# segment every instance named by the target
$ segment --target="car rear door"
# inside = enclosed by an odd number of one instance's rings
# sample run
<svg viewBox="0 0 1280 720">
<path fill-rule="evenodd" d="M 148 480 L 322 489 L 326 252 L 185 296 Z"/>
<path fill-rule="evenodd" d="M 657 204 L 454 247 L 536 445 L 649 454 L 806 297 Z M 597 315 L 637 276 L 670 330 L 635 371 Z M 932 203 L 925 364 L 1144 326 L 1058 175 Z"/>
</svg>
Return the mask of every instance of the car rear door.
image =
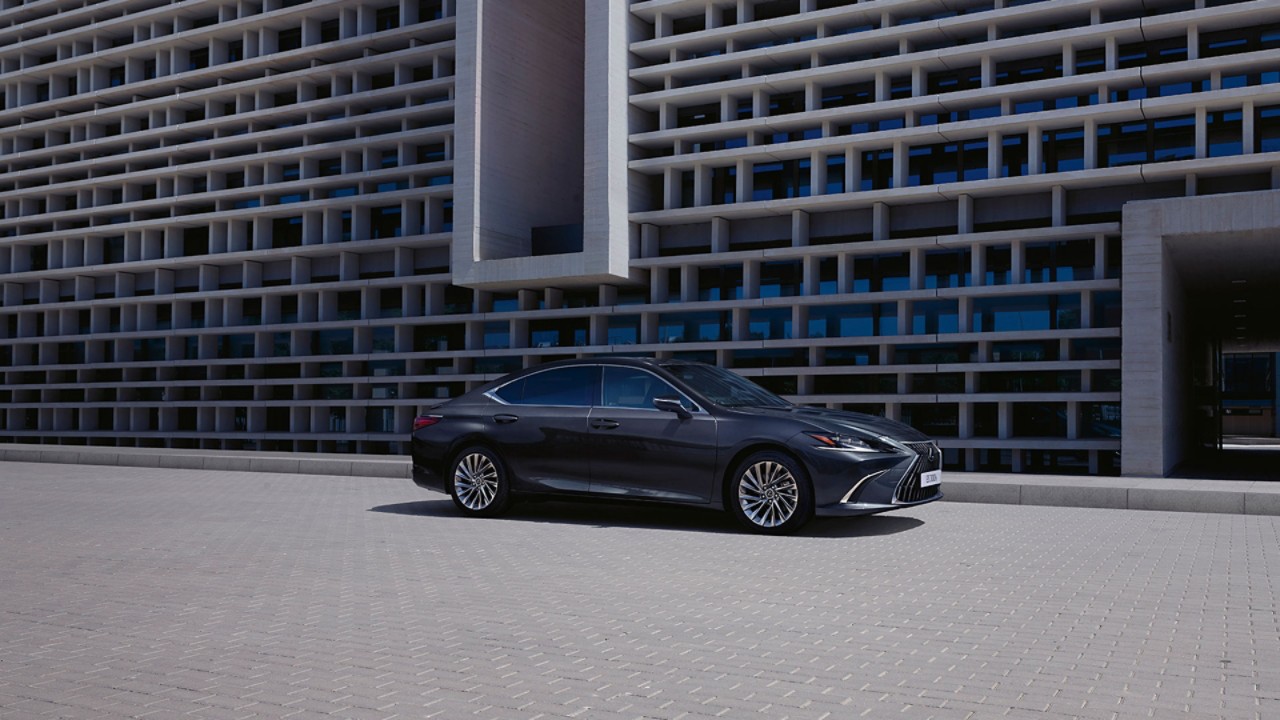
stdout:
<svg viewBox="0 0 1280 720">
<path fill-rule="evenodd" d="M 588 442 L 588 418 L 599 388 L 599 368 L 595 366 L 571 366 L 550 369 L 525 376 L 487 393 L 498 402 L 493 404 L 491 417 L 486 418 L 487 434 L 495 443 L 512 476 L 516 490 L 540 492 L 586 492 L 589 487 L 589 462 L 581 450 Z"/>
<path fill-rule="evenodd" d="M 600 400 L 590 413 L 590 441 L 586 446 L 591 462 L 591 493 L 596 494 L 675 501 L 710 501 L 714 487 L 717 456 L 716 420 L 657 375 L 643 368 L 607 365 L 603 369 L 603 389 Z M 677 414 L 653 408 L 654 397 L 678 397 L 692 412 L 691 417 L 682 420 Z"/>
</svg>

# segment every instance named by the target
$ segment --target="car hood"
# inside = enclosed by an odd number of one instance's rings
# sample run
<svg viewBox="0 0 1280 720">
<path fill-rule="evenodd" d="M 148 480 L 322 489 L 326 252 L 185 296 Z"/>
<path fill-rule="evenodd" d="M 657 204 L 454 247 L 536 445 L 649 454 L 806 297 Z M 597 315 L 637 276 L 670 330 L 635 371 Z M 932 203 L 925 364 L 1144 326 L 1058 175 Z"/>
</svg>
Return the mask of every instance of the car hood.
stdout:
<svg viewBox="0 0 1280 720">
<path fill-rule="evenodd" d="M 851 430 L 887 437 L 897 441 L 918 442 L 931 440 L 929 436 L 905 424 L 878 416 L 854 412 L 802 406 L 768 407 L 734 408 L 736 410 L 759 416 L 783 417 L 812 424 L 816 430 L 832 431 Z"/>
</svg>

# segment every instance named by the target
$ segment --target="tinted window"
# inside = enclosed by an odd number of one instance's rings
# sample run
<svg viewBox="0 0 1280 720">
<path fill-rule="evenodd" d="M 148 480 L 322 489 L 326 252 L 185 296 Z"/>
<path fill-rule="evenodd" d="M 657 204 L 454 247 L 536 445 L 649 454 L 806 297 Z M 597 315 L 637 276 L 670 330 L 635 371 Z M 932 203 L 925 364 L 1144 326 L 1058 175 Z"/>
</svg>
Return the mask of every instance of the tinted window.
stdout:
<svg viewBox="0 0 1280 720">
<path fill-rule="evenodd" d="M 494 393 L 504 401 L 512 404 L 560 406 L 591 406 L 593 398 L 593 390 L 596 384 L 596 369 L 591 367 L 570 367 L 539 372 L 503 386 Z"/>
<path fill-rule="evenodd" d="M 602 405 L 606 407 L 654 409 L 653 400 L 660 397 L 678 397 L 687 408 L 693 409 L 694 405 L 669 383 L 646 371 L 640 369 L 614 366 L 605 366 L 604 371 L 604 388 Z"/>
</svg>

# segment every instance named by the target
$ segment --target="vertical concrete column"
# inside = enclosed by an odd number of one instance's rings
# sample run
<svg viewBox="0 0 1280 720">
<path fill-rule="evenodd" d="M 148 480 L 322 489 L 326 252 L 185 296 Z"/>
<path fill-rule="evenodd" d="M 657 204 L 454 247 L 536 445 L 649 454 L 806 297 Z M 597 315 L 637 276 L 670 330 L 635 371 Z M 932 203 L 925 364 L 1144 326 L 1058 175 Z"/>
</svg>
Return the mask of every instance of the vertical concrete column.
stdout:
<svg viewBox="0 0 1280 720">
<path fill-rule="evenodd" d="M 1097 148 L 1097 121 L 1093 118 L 1089 118 L 1084 121 L 1083 129 L 1084 139 L 1084 156 L 1083 160 L 1085 169 L 1094 169 L 1098 167 Z"/>
<path fill-rule="evenodd" d="M 679 208 L 681 201 L 681 173 L 678 169 L 672 168 L 665 168 L 663 171 L 663 185 L 664 191 L 663 204 L 663 208 L 668 210 Z"/>
<path fill-rule="evenodd" d="M 759 299 L 761 265 L 759 260 L 746 260 L 743 264 L 743 299 Z"/>
<path fill-rule="evenodd" d="M 1026 265 L 1025 256 L 1026 254 L 1025 241 L 1021 240 L 1013 240 L 1011 243 L 1011 257 L 1010 284 L 1020 284 L 1024 282 L 1024 278 Z"/>
<path fill-rule="evenodd" d="M 812 296 L 820 294 L 820 259 L 815 256 L 806 256 L 802 262 L 803 281 L 802 282 L 802 294 L 806 296 Z"/>
<path fill-rule="evenodd" d="M 808 328 L 809 306 L 805 304 L 797 304 L 792 306 L 792 338 L 801 339 L 808 337 Z"/>
<path fill-rule="evenodd" d="M 745 202 L 749 202 L 754 191 L 753 173 L 754 167 L 748 160 L 738 160 L 736 167 L 736 177 L 735 200 L 740 203 Z"/>
<path fill-rule="evenodd" d="M 1041 169 L 1043 162 L 1043 136 L 1042 129 L 1038 126 L 1033 125 L 1028 128 L 1028 175 L 1037 175 L 1041 173 Z"/>
<path fill-rule="evenodd" d="M 685 265 L 680 268 L 681 278 L 680 298 L 682 302 L 697 302 L 700 290 L 699 283 L 699 274 L 698 267 L 693 265 Z"/>
<path fill-rule="evenodd" d="M 907 186 L 908 170 L 908 149 L 904 141 L 895 141 L 892 148 L 893 158 L 893 166 L 892 180 L 894 188 L 903 188 Z"/>
<path fill-rule="evenodd" d="M 973 215 L 973 197 L 967 194 L 961 194 L 957 201 L 957 231 L 961 234 L 965 234 L 972 233 L 974 224 Z"/>
<path fill-rule="evenodd" d="M 711 245 L 712 253 L 722 253 L 728 251 L 730 239 L 730 225 L 728 220 L 722 217 L 716 217 L 711 220 L 712 233 L 711 234 Z"/>
<path fill-rule="evenodd" d="M 987 170 L 988 178 L 992 179 L 1000 177 L 1000 171 L 1002 159 L 1002 138 L 1000 133 L 996 131 L 990 131 L 987 137 L 988 142 L 987 165 Z"/>
<path fill-rule="evenodd" d="M 1122 414 L 1122 472 L 1126 475 L 1164 475 L 1167 469 L 1164 425 L 1166 372 L 1164 355 L 1166 351 L 1164 286 L 1167 267 L 1162 236 L 1162 214 L 1160 208 L 1148 203 L 1136 203 L 1125 207 L 1123 221 L 1125 236 L 1122 245 L 1124 276 L 1122 287 L 1122 323 L 1124 340 L 1121 360 Z"/>
<path fill-rule="evenodd" d="M 808 213 L 800 210 L 796 210 L 792 212 L 791 235 L 792 246 L 797 247 L 808 246 L 810 238 L 810 217 Z"/>
<path fill-rule="evenodd" d="M 1066 211 L 1067 202 L 1066 189 L 1060 185 L 1054 185 L 1051 191 L 1051 221 L 1053 226 L 1060 227 L 1067 224 Z"/>
<path fill-rule="evenodd" d="M 826 194 L 827 178 L 828 171 L 825 154 L 819 151 L 814 151 L 810 157 L 810 195 L 817 196 Z"/>
<path fill-rule="evenodd" d="M 1069 42 L 1063 45 L 1062 60 L 1063 77 L 1075 76 L 1075 71 L 1076 55 L 1074 46 Z"/>
<path fill-rule="evenodd" d="M 916 290 L 924 289 L 925 281 L 925 248 L 914 248 L 909 251 L 909 284 L 911 289 Z"/>
<path fill-rule="evenodd" d="M 656 304 L 667 303 L 669 295 L 669 272 L 667 267 L 655 267 L 650 270 L 650 302 Z"/>
<path fill-rule="evenodd" d="M 837 256 L 837 293 L 844 294 L 852 293 L 855 279 L 855 256 L 848 253 L 843 253 Z"/>
<path fill-rule="evenodd" d="M 860 151 L 855 148 L 848 148 L 845 153 L 844 181 L 845 187 L 845 192 L 855 192 L 859 190 L 861 183 L 861 156 Z"/>
<path fill-rule="evenodd" d="M 1255 150 L 1255 109 L 1253 101 L 1249 100 L 1242 103 L 1242 148 L 1243 154 L 1252 154 Z"/>
<path fill-rule="evenodd" d="M 694 191 L 695 205 L 699 207 L 704 207 L 712 204 L 713 200 L 712 195 L 712 169 L 706 165 L 700 164 L 694 167 L 694 174 L 695 186 Z"/>
<path fill-rule="evenodd" d="M 890 228 L 890 210 L 888 205 L 883 202 L 876 202 L 873 206 L 873 240 L 883 240 L 888 239 Z"/>
<path fill-rule="evenodd" d="M 1208 157 L 1207 124 L 1207 111 L 1205 107 L 1201 106 L 1196 108 L 1195 119 L 1195 148 L 1196 158 L 1199 159 Z"/>
</svg>

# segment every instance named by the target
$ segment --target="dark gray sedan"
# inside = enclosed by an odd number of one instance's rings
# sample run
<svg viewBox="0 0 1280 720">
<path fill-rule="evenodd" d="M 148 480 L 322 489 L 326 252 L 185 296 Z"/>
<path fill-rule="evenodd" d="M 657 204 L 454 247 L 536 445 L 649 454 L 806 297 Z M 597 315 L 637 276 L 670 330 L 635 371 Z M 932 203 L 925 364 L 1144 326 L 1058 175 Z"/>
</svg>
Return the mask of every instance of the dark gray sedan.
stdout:
<svg viewBox="0 0 1280 720">
<path fill-rule="evenodd" d="M 877 513 L 930 502 L 941 498 L 941 454 L 935 441 L 908 426 L 875 416 L 794 405 L 728 370 L 695 362 L 626 358 L 561 361 L 518 372 L 438 406 L 415 420 L 412 436 L 413 477 L 418 486 L 450 494 L 463 514 L 497 516 L 521 495 L 577 496 L 666 502 L 724 508 L 752 531 L 776 534 L 794 533 L 815 515 L 847 516 Z"/>
</svg>

